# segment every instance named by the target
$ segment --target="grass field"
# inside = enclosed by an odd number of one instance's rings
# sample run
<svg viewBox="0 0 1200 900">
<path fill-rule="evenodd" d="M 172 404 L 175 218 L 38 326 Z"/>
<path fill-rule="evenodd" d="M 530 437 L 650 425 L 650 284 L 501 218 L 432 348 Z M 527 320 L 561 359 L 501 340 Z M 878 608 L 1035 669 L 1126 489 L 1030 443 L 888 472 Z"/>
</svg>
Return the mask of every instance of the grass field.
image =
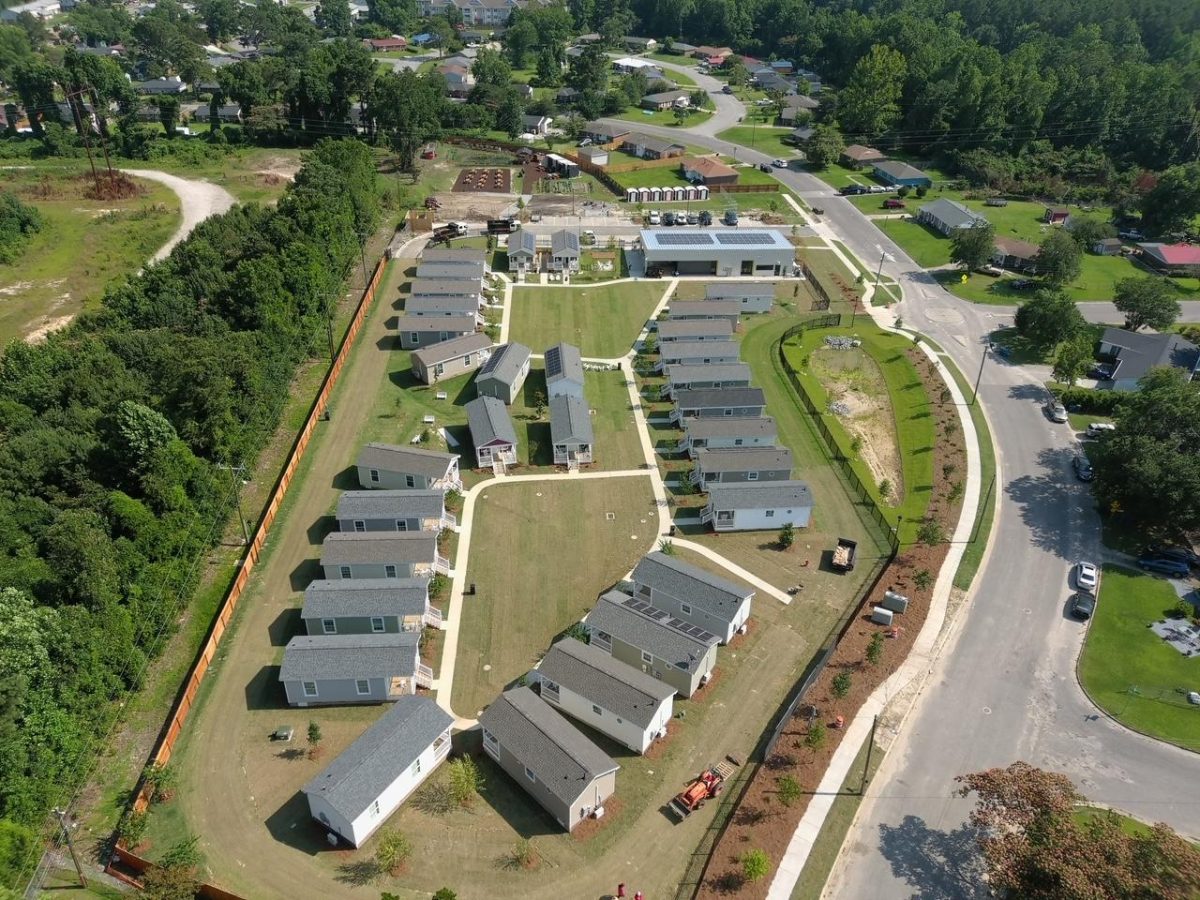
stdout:
<svg viewBox="0 0 1200 900">
<path fill-rule="evenodd" d="M 783 138 L 790 134 L 792 129 L 766 125 L 756 126 L 740 125 L 721 132 L 716 136 L 721 139 L 779 157 L 787 159 L 797 155 L 797 149 L 792 145 L 784 142 Z"/>
<path fill-rule="evenodd" d="M 615 358 L 627 352 L 663 293 L 664 284 L 623 282 L 618 284 L 589 287 L 516 287 L 513 293 L 510 339 L 524 343 L 539 352 L 559 341 L 567 341 L 580 347 L 584 356 L 594 358 Z"/>
<path fill-rule="evenodd" d="M 596 481 L 552 482 L 489 486 L 477 499 L 474 511 L 472 551 L 467 564 L 466 581 L 476 585 L 477 594 L 465 599 L 452 701 L 455 709 L 471 717 L 535 664 L 557 635 L 590 610 L 598 594 L 620 579 L 656 543 L 656 511 L 648 477 L 630 477 Z M 553 560 L 570 561 L 570 565 L 556 565 Z"/>
<path fill-rule="evenodd" d="M 224 188 L 242 202 L 272 202 L 281 195 L 300 165 L 302 154 L 299 150 L 253 148 L 232 150 L 227 154 L 214 159 L 206 158 L 195 162 L 168 156 L 137 165 L 147 168 L 160 169 L 183 177 L 207 180 Z"/>
<path fill-rule="evenodd" d="M 634 107 L 630 107 L 621 113 L 617 114 L 614 118 L 631 122 L 661 126 L 690 128 L 705 121 L 711 116 L 711 111 L 703 109 L 689 109 L 686 117 L 681 121 L 676 117 L 673 110 L 663 110 L 649 111 Z"/>
<path fill-rule="evenodd" d="M 1200 750 L 1200 716 L 1186 701 L 1185 691 L 1195 689 L 1195 660 L 1186 658 L 1148 629 L 1148 625 L 1163 618 L 1179 601 L 1174 589 L 1165 580 L 1106 564 L 1097 607 L 1090 624 L 1078 668 L 1079 680 L 1093 701 L 1120 722 L 1149 735 L 1194 750 Z"/>
<path fill-rule="evenodd" d="M 75 165 L 34 165 L 29 168 L 5 170 L 0 180 L 23 201 L 36 207 L 42 219 L 42 229 L 27 242 L 20 256 L 10 265 L 0 265 L 0 347 L 54 322 L 97 307 L 107 284 L 138 271 L 178 228 L 181 216 L 179 198 L 167 187 L 148 181 L 138 181 L 144 192 L 133 199 L 116 201 L 86 199 L 83 194 L 91 179 L 81 180 L 86 167 Z"/>
</svg>

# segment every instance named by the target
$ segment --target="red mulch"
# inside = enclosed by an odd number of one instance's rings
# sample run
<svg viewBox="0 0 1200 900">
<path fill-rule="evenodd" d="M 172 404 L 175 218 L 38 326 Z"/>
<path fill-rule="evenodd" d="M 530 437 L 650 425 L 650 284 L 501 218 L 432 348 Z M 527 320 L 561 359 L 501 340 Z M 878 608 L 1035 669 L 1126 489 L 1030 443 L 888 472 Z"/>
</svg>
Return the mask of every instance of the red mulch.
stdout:
<svg viewBox="0 0 1200 900">
<path fill-rule="evenodd" d="M 916 544 L 904 548 L 880 579 L 877 588 L 858 610 L 826 668 L 805 697 L 801 709 L 814 705 L 827 728 L 824 746 L 814 752 L 803 744 L 809 725 L 805 717 L 796 716 L 785 729 L 774 750 L 773 756 L 760 767 L 710 857 L 698 898 L 713 900 L 718 897 L 765 898 L 772 878 L 746 884 L 741 876 L 740 856 L 749 848 L 762 849 L 777 866 L 809 802 L 807 794 L 789 808 L 777 802 L 777 780 L 787 774 L 797 779 L 805 791 L 815 791 L 845 731 L 828 727 L 840 714 L 848 724 L 870 693 L 898 667 L 907 655 L 928 614 L 929 592 L 916 589 L 914 574 L 925 569 L 935 578 L 949 550 L 948 543 L 931 546 Z M 965 448 L 956 410 L 951 401 L 941 401 L 944 385 L 933 364 L 917 349 L 906 350 L 929 395 L 935 420 L 934 485 L 928 514 L 941 521 L 948 539 L 953 530 L 961 502 L 951 504 L 948 498 L 953 482 L 966 478 Z M 909 610 L 895 619 L 901 627 L 896 636 L 885 640 L 883 659 L 872 667 L 866 660 L 866 649 L 873 635 L 887 630 L 869 621 L 871 610 L 889 587 L 910 598 Z M 834 697 L 832 680 L 843 671 L 852 674 L 851 690 L 844 698 Z M 948 478 L 942 474 L 946 464 L 956 467 Z"/>
<path fill-rule="evenodd" d="M 571 836 L 578 842 L 585 842 L 589 840 L 609 823 L 617 820 L 623 809 L 623 802 L 619 796 L 613 794 L 604 803 L 605 814 L 601 819 L 589 818 L 584 820 L 571 832 Z"/>
<path fill-rule="evenodd" d="M 668 746 L 677 735 L 680 727 L 677 720 L 673 719 L 668 722 L 666 737 L 655 741 L 649 746 L 643 756 L 646 759 L 657 759 L 663 756 Z"/>
</svg>

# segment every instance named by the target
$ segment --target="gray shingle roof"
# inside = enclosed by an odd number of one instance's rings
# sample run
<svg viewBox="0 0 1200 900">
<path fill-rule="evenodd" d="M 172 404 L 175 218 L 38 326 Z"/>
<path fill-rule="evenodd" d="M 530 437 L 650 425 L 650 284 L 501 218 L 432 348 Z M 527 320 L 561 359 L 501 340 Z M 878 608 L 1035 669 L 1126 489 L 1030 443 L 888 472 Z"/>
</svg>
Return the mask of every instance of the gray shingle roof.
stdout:
<svg viewBox="0 0 1200 900">
<path fill-rule="evenodd" d="M 420 635 L 416 631 L 386 634 L 297 636 L 292 638 L 286 646 L 279 676 L 280 682 L 401 676 L 413 676 L 415 670 Z"/>
<path fill-rule="evenodd" d="M 373 519 L 434 518 L 440 517 L 444 510 L 444 493 L 439 490 L 350 490 L 342 493 L 338 503 L 335 516 L 338 520 L 347 519 Z"/>
<path fill-rule="evenodd" d="M 757 437 L 774 439 L 777 435 L 777 427 L 772 416 L 758 417 L 704 418 L 691 418 L 684 420 L 683 427 L 689 437 L 696 438 L 731 437 Z"/>
<path fill-rule="evenodd" d="M 713 340 L 711 341 L 677 341 L 659 346 L 659 352 L 664 358 L 683 359 L 724 358 L 738 359 L 740 355 L 740 345 L 736 342 L 731 340 L 725 341 Z"/>
<path fill-rule="evenodd" d="M 689 92 L 681 89 L 671 90 L 645 95 L 642 100 L 654 103 L 672 103 L 680 99 L 690 97 Z"/>
<path fill-rule="evenodd" d="M 445 331 L 450 334 L 460 335 L 474 332 L 477 325 L 476 317 L 472 315 L 428 316 L 405 315 L 399 318 L 397 328 L 400 333 L 416 332 L 420 333 Z"/>
<path fill-rule="evenodd" d="M 1162 333 L 1154 334 L 1132 332 L 1117 328 L 1105 328 L 1101 343 L 1114 345 L 1122 349 L 1117 355 L 1117 364 L 1112 377 L 1123 379 L 1137 379 L 1156 367 L 1177 367 L 1191 372 L 1196 369 L 1200 353 L 1196 345 L 1177 334 Z"/>
<path fill-rule="evenodd" d="M 802 481 L 783 481 L 776 482 L 738 483 L 728 484 L 716 483 L 706 486 L 710 504 L 714 510 L 784 508 L 803 508 L 812 506 L 812 496 L 808 484 Z"/>
<path fill-rule="evenodd" d="M 553 645 L 537 668 L 541 675 L 625 720 L 644 728 L 651 724 L 655 713 L 663 701 L 673 696 L 675 689 L 600 650 L 572 638 L 564 638 Z"/>
<path fill-rule="evenodd" d="M 458 455 L 382 443 L 368 443 L 362 448 L 356 462 L 357 466 L 390 472 L 420 475 L 433 478 L 444 477 Z"/>
<path fill-rule="evenodd" d="M 971 210 L 958 202 L 943 198 L 939 198 L 920 207 L 919 212 L 930 216 L 952 228 L 973 227 L 978 221 L 986 221 L 985 217 Z"/>
<path fill-rule="evenodd" d="M 466 293 L 478 292 L 479 284 L 474 282 L 467 282 L 471 287 L 464 287 L 463 279 L 442 279 L 414 278 L 411 283 L 410 294 L 415 295 L 454 295 Z"/>
<path fill-rule="evenodd" d="M 498 739 L 502 747 L 533 772 L 541 784 L 563 803 L 571 804 L 599 777 L 617 771 L 619 766 L 564 718 L 526 687 L 505 691 L 479 716 L 480 724 Z"/>
<path fill-rule="evenodd" d="M 726 622 L 732 622 L 744 601 L 754 595 L 754 591 L 712 574 L 698 567 L 658 552 L 653 552 L 639 561 L 633 572 L 634 583 L 646 586 L 682 601 L 694 604 Z"/>
<path fill-rule="evenodd" d="M 349 533 L 335 532 L 327 536 L 322 546 L 321 565 L 385 564 L 402 563 L 434 563 L 436 556 L 436 543 L 437 533 L 433 531 L 415 531 L 411 532 L 383 532 Z"/>
<path fill-rule="evenodd" d="M 711 300 L 750 297 L 765 297 L 774 298 L 776 287 L 775 282 L 719 282 L 706 285 L 706 299 Z"/>
<path fill-rule="evenodd" d="M 569 256 L 578 257 L 580 253 L 580 243 L 578 233 L 564 229 L 554 232 L 551 236 L 551 252 L 553 256 Z"/>
<path fill-rule="evenodd" d="M 664 153 L 672 149 L 684 149 L 684 146 L 675 142 L 650 136 L 642 133 L 629 134 L 625 139 L 625 143 L 640 146 L 647 150 L 660 153 Z"/>
<path fill-rule="evenodd" d="M 420 258 L 422 263 L 485 265 L 485 251 L 479 248 L 461 247 L 428 247 L 422 253 Z"/>
<path fill-rule="evenodd" d="M 594 440 L 593 428 L 587 403 L 575 396 L 563 394 L 552 398 L 549 403 L 551 439 L 553 444 L 570 443 L 593 444 Z"/>
<path fill-rule="evenodd" d="M 510 416 L 503 402 L 493 397 L 479 397 L 465 404 L 468 420 L 468 425 L 474 446 L 478 448 L 496 441 L 517 445 L 517 437 Z"/>
<path fill-rule="evenodd" d="M 569 381 L 583 385 L 584 375 L 581 353 L 578 347 L 564 343 L 560 343 L 546 350 L 544 355 L 546 379 L 548 385 L 563 381 Z"/>
<path fill-rule="evenodd" d="M 676 405 L 682 409 L 765 406 L 764 392 L 758 388 L 725 388 L 723 389 L 707 389 L 679 392 L 676 396 Z"/>
<path fill-rule="evenodd" d="M 462 316 L 473 316 L 477 314 L 479 309 L 479 302 L 477 298 L 468 294 L 452 295 L 414 295 L 406 298 L 404 310 L 406 317 L 421 314 L 443 315 L 448 314 Z"/>
<path fill-rule="evenodd" d="M 896 179 L 907 178 L 926 178 L 928 177 L 924 172 L 909 164 L 898 160 L 884 160 L 876 163 L 874 167 L 877 171 L 883 172 Z"/>
<path fill-rule="evenodd" d="M 771 448 L 754 447 L 750 448 L 704 449 L 697 452 L 697 466 L 705 472 L 781 470 L 790 472 L 793 467 L 793 458 L 790 449 L 777 447 Z"/>
<path fill-rule="evenodd" d="M 657 331 L 660 337 L 675 340 L 687 337 L 714 336 L 728 336 L 734 333 L 734 324 L 727 319 L 721 319 L 669 319 L 657 323 Z"/>
<path fill-rule="evenodd" d="M 306 589 L 300 618 L 311 619 L 346 617 L 395 616 L 400 617 L 424 614 L 427 602 L 429 578 L 403 579 L 383 579 L 361 579 L 315 580 Z"/>
<path fill-rule="evenodd" d="M 511 257 L 518 252 L 532 256 L 536 256 L 537 248 L 537 241 L 535 233 L 523 229 L 517 232 L 516 236 L 510 236 L 507 249 L 507 255 Z"/>
<path fill-rule="evenodd" d="M 426 279 L 444 281 L 471 281 L 476 290 L 480 287 L 480 283 L 484 273 L 484 265 L 482 261 L 475 263 L 462 261 L 449 263 L 421 262 L 417 267 L 416 278 L 421 280 Z"/>
<path fill-rule="evenodd" d="M 718 636 L 675 619 L 665 612 L 616 590 L 605 593 L 585 619 L 589 628 L 605 632 L 624 642 L 653 654 L 693 674 L 710 648 L 719 642 Z"/>
<path fill-rule="evenodd" d="M 499 346 L 495 349 L 489 359 L 479 371 L 476 380 L 477 387 L 480 383 L 496 382 L 510 387 L 516 383 L 533 352 L 523 344 L 511 342 Z"/>
<path fill-rule="evenodd" d="M 384 790 L 405 773 L 428 747 L 453 724 L 453 718 L 428 697 L 412 695 L 402 697 L 381 717 L 303 788 L 305 794 L 323 797 L 347 822 L 352 822 L 377 800 Z"/>
<path fill-rule="evenodd" d="M 605 123 L 597 121 L 590 121 L 585 124 L 583 131 L 587 134 L 603 137 L 612 138 L 630 134 L 631 129 L 627 126 L 618 125 Z"/>
<path fill-rule="evenodd" d="M 743 363 L 725 364 L 694 365 L 674 364 L 666 366 L 666 379 L 669 384 L 687 384 L 695 382 L 749 380 L 751 376 L 750 366 Z"/>
<path fill-rule="evenodd" d="M 733 300 L 707 299 L 694 301 L 677 301 L 670 304 L 668 318 L 672 320 L 679 319 L 689 316 L 740 316 L 742 308 L 740 302 Z"/>
<path fill-rule="evenodd" d="M 411 357 L 419 361 L 428 368 L 439 363 L 443 363 L 470 353 L 476 353 L 492 347 L 491 339 L 485 333 L 474 333 L 455 338 L 413 351 Z"/>
</svg>

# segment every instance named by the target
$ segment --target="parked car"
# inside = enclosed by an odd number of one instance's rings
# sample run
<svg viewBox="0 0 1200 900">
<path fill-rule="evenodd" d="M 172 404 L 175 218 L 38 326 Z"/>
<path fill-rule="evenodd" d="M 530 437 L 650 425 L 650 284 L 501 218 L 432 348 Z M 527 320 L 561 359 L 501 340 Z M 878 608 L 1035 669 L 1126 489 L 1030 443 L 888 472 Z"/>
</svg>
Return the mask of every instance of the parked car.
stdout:
<svg viewBox="0 0 1200 900">
<path fill-rule="evenodd" d="M 1096 606 L 1097 601 L 1095 596 L 1087 593 L 1080 592 L 1072 595 L 1069 608 L 1072 616 L 1078 619 L 1086 621 L 1091 618 Z"/>
<path fill-rule="evenodd" d="M 853 184 L 844 187 L 839 190 L 839 194 L 846 196 L 852 196 L 870 193 L 868 188 L 861 185 Z"/>
<path fill-rule="evenodd" d="M 592 138 L 585 138 L 580 141 L 578 146 L 583 147 L 590 146 L 592 143 Z"/>
<path fill-rule="evenodd" d="M 1080 481 L 1087 482 L 1093 481 L 1095 476 L 1093 467 L 1087 457 L 1082 454 L 1074 456 L 1073 464 L 1076 475 Z"/>
<path fill-rule="evenodd" d="M 661 224 L 662 218 L 659 212 L 655 210 L 649 213 L 648 221 L 650 225 L 657 225 Z"/>
<path fill-rule="evenodd" d="M 1077 589 L 1095 594 L 1098 586 L 1099 578 L 1099 570 L 1095 564 L 1082 560 L 1075 565 L 1075 584 Z"/>
<path fill-rule="evenodd" d="M 983 266 L 978 270 L 980 273 L 994 277 L 999 277 L 1003 274 L 1003 270 L 994 265 L 989 264 Z"/>
<path fill-rule="evenodd" d="M 1099 438 L 1116 431 L 1116 426 L 1112 423 L 1100 423 L 1098 422 L 1089 424 L 1086 432 L 1089 437 L 1094 439 Z"/>
<path fill-rule="evenodd" d="M 883 185 L 871 185 L 867 187 L 867 192 L 872 194 L 893 192 L 894 188 Z"/>
<path fill-rule="evenodd" d="M 1107 363 L 1097 363 L 1089 370 L 1088 377 L 1100 380 L 1111 380 L 1114 370 L 1114 365 Z"/>
<path fill-rule="evenodd" d="M 904 200 L 896 198 L 886 198 L 882 204 L 882 208 L 887 209 L 902 209 L 906 207 L 906 204 Z"/>
<path fill-rule="evenodd" d="M 732 210 L 727 210 L 722 219 L 724 225 L 731 226 L 736 226 L 738 223 L 738 216 L 736 211 Z"/>
<path fill-rule="evenodd" d="M 772 165 L 765 163 L 761 163 L 758 167 L 761 172 L 768 173 L 772 172 Z"/>
<path fill-rule="evenodd" d="M 1045 404 L 1044 409 L 1045 413 L 1050 420 L 1057 423 L 1066 423 L 1068 420 L 1067 410 L 1062 403 L 1055 399 L 1051 399 Z"/>
<path fill-rule="evenodd" d="M 686 224 L 690 225 L 694 225 L 698 224 L 700 218 L 698 214 L 694 213 L 686 213 Z"/>
<path fill-rule="evenodd" d="M 675 213 L 672 211 L 666 211 L 662 217 L 662 225 L 666 227 L 670 227 L 675 225 Z"/>
<path fill-rule="evenodd" d="M 1140 241 L 1144 239 L 1144 235 L 1141 231 L 1130 229 L 1132 230 L 1123 230 L 1118 232 L 1118 237 L 1123 240 L 1136 241 Z"/>
<path fill-rule="evenodd" d="M 1033 279 L 1015 279 L 1008 282 L 1008 286 L 1014 290 L 1030 290 L 1037 287 L 1037 281 Z"/>
<path fill-rule="evenodd" d="M 1200 555 L 1190 549 L 1181 547 L 1166 546 L 1159 544 L 1151 544 L 1146 549 L 1144 555 L 1155 558 L 1179 561 L 1193 567 L 1200 567 Z"/>
<path fill-rule="evenodd" d="M 702 226 L 708 226 L 712 224 L 712 216 L 710 212 L 706 210 L 702 210 L 699 214 L 699 224 Z"/>
<path fill-rule="evenodd" d="M 726 84 L 722 88 L 721 92 L 724 94 L 729 95 L 733 94 L 733 90 L 730 85 Z"/>
<path fill-rule="evenodd" d="M 777 168 L 788 168 L 788 164 L 786 160 L 779 158 L 773 159 L 772 165 Z"/>
<path fill-rule="evenodd" d="M 1137 559 L 1137 565 L 1145 571 L 1177 578 L 1187 578 L 1190 574 L 1190 568 L 1187 563 L 1172 559 L 1167 559 L 1158 557 L 1142 556 Z"/>
</svg>

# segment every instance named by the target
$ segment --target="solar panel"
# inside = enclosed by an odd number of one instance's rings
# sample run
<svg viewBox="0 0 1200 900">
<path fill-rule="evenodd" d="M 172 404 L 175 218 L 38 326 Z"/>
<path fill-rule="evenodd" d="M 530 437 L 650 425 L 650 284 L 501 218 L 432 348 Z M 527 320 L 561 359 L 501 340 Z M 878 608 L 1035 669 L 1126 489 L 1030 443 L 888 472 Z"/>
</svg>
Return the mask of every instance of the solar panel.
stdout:
<svg viewBox="0 0 1200 900">
<path fill-rule="evenodd" d="M 561 355 L 558 345 L 545 351 L 545 371 L 546 377 L 552 377 L 561 373 L 562 369 L 561 359 Z"/>
<path fill-rule="evenodd" d="M 670 618 L 668 613 L 634 597 L 629 597 L 622 603 L 633 610 L 639 612 L 656 621 L 661 623 L 665 619 Z"/>
<path fill-rule="evenodd" d="M 736 232 L 720 232 L 715 235 L 716 240 L 722 245 L 757 246 L 773 245 L 776 243 L 773 233 L 758 231 L 740 231 Z"/>
<path fill-rule="evenodd" d="M 712 246 L 712 235 L 704 233 L 690 232 L 673 232 L 656 234 L 656 240 L 659 246 Z"/>
</svg>

